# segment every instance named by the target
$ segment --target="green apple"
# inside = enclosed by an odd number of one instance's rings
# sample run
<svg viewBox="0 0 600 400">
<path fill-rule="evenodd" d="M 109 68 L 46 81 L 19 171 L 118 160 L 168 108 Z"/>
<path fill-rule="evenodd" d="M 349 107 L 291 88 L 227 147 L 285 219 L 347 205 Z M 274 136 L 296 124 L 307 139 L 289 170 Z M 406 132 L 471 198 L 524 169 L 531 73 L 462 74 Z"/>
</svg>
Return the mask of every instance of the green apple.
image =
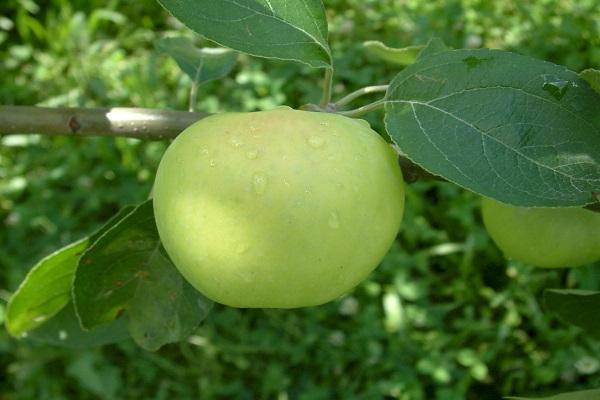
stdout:
<svg viewBox="0 0 600 400">
<path fill-rule="evenodd" d="M 217 302 L 236 307 L 290 308 L 322 304 L 344 294 L 364 279 L 379 263 L 390 247 L 399 229 L 404 207 L 404 184 L 394 151 L 366 122 L 334 114 L 292 110 L 285 106 L 271 111 L 247 113 L 226 113 L 205 118 L 189 127 L 170 145 L 159 166 L 154 187 L 154 206 L 156 222 L 162 243 L 178 269 L 195 288 Z"/>
<path fill-rule="evenodd" d="M 511 206 L 485 197 L 482 201 L 482 212 L 484 223 L 491 237 L 505 255 L 516 260 L 541 267 L 551 268 L 580 266 L 600 259 L 600 213 L 593 212 L 582 208 L 528 208 Z"/>
</svg>

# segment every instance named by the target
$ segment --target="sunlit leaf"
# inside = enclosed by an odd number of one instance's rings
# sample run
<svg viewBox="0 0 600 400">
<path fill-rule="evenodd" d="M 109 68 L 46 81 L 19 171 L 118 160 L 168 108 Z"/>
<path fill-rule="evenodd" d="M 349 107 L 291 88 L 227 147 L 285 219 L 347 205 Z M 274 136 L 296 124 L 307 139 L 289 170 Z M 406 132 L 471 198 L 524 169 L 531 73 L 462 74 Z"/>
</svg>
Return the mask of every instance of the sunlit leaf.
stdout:
<svg viewBox="0 0 600 400">
<path fill-rule="evenodd" d="M 386 96 L 386 127 L 392 138 L 407 157 L 428 171 L 485 196 L 518 206 L 581 206 L 593 202 L 592 193 L 600 190 L 600 97 L 575 73 L 557 65 L 504 51 L 483 49 L 442 51 L 423 56 L 398 74 L 391 84 Z"/>
<path fill-rule="evenodd" d="M 424 46 L 412 46 L 401 48 L 393 48 L 386 45 L 380 41 L 367 41 L 363 43 L 363 47 L 371 54 L 382 60 L 401 65 L 408 65 L 414 62 L 423 47 Z"/>
</svg>

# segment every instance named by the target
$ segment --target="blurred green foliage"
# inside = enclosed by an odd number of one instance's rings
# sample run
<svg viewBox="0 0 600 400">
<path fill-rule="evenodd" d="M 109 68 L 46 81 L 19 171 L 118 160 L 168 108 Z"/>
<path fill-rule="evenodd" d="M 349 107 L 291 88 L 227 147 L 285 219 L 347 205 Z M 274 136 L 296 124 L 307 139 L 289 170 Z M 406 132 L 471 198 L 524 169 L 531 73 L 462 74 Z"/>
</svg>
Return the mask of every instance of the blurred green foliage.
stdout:
<svg viewBox="0 0 600 400">
<path fill-rule="evenodd" d="M 540 394 L 600 386 L 600 343 L 543 313 L 540 302 L 543 287 L 573 287 L 599 289 L 600 264 L 572 271 L 538 270 L 503 259 L 482 228 L 476 196 L 447 183 L 420 182 L 409 187 L 406 213 L 401 235 L 379 269 L 350 295 L 324 306 L 297 310 L 242 310 L 218 307 L 190 340 L 148 354 L 129 342 L 100 349 L 73 351 L 13 339 L 0 329 L 0 399 L 169 399 L 399 399 L 406 400 L 500 399 L 502 395 Z M 0 5 L 0 104 L 67 106 L 129 106 L 186 109 L 190 81 L 173 62 L 154 50 L 155 39 L 180 32 L 205 45 L 152 1 L 4 0 Z M 149 192 L 154 172 L 167 143 L 105 138 L 45 138 L 31 135 L 0 138 L 0 324 L 7 299 L 33 263 L 49 252 L 94 230 L 121 206 L 143 200 Z M 388 83 L 399 68 L 371 58 L 359 44 L 372 38 L 397 47 L 422 44 L 435 34 L 454 47 L 500 47 L 562 64 L 576 70 L 600 66 L 600 9 L 596 0 L 539 0 L 527 2 L 480 0 L 327 0 L 327 8 L 336 67 L 335 97 L 365 85 Z M 227 79 L 202 86 L 197 108 L 208 112 L 267 109 L 283 103 L 295 106 L 319 100 L 321 72 L 295 64 L 244 57 Z M 381 113 L 368 117 L 376 129 L 382 131 Z"/>
</svg>

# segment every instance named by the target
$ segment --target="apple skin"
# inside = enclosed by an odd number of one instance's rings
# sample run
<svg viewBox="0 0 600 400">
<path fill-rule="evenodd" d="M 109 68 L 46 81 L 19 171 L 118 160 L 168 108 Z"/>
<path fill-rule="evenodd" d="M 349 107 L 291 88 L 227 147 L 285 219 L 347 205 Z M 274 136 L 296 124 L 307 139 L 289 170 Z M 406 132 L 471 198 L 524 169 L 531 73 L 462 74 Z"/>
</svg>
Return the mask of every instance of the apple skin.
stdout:
<svg viewBox="0 0 600 400">
<path fill-rule="evenodd" d="M 178 269 L 195 288 L 216 302 L 235 307 L 288 308 L 318 305 L 334 299 L 356 286 L 379 264 L 397 235 L 404 210 L 404 183 L 395 152 L 366 122 L 334 114 L 292 110 L 286 106 L 269 111 L 246 113 L 225 113 L 204 118 L 183 131 L 168 148 L 158 168 L 154 189 L 155 218 L 162 243 Z"/>
<path fill-rule="evenodd" d="M 499 248 L 510 258 L 540 267 L 550 268 L 571 267 L 579 266 L 593 262 L 600 259 L 600 214 L 583 208 L 529 208 L 512 206 L 487 198 L 482 199 L 482 212 L 484 223 L 490 235 Z"/>
</svg>

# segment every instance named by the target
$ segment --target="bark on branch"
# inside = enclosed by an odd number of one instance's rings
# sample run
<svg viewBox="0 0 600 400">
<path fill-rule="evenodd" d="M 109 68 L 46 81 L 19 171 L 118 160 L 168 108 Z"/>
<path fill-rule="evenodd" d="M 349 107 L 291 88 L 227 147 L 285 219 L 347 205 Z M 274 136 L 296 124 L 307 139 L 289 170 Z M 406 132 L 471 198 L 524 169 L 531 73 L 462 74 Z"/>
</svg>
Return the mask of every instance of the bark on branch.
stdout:
<svg viewBox="0 0 600 400">
<path fill-rule="evenodd" d="M 152 109 L 134 108 L 51 108 L 28 106 L 0 106 L 0 135 L 19 134 L 39 134 L 53 136 L 61 135 L 66 136 L 102 136 L 127 137 L 145 139 L 158 139 L 173 138 L 190 125 L 209 114 Z"/>
</svg>

